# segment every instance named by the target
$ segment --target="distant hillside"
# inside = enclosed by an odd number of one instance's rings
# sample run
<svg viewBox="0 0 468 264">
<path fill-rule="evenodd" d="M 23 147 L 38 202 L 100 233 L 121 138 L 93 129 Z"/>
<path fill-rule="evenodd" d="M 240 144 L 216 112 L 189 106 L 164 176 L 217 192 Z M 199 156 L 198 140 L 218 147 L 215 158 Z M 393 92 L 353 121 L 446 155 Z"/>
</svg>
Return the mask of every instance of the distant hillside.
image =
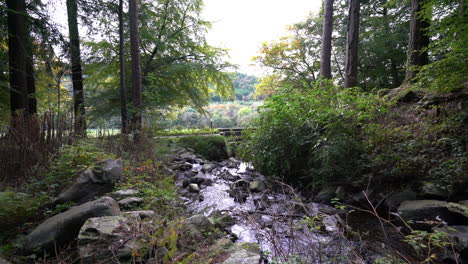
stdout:
<svg viewBox="0 0 468 264">
<path fill-rule="evenodd" d="M 234 76 L 233 81 L 235 92 L 235 98 L 227 100 L 223 100 L 219 95 L 213 94 L 210 100 L 214 102 L 229 101 L 237 100 L 246 101 L 253 100 L 253 96 L 255 91 L 255 85 L 259 83 L 258 77 L 237 72 Z"/>
</svg>

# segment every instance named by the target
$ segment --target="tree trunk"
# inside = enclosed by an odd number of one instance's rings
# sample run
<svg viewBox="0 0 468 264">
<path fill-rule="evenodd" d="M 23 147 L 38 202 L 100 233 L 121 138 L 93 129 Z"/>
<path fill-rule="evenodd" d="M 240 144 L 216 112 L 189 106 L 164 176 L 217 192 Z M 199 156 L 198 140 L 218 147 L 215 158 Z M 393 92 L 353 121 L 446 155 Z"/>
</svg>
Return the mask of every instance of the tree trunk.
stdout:
<svg viewBox="0 0 468 264">
<path fill-rule="evenodd" d="M 32 115 L 33 114 L 37 113 L 37 103 L 35 93 L 36 92 L 35 81 L 34 61 L 33 52 L 33 44 L 29 35 L 30 34 L 26 35 L 26 69 L 27 91 L 27 104 L 28 114 Z M 29 22 L 28 25 L 29 27 Z"/>
<path fill-rule="evenodd" d="M 411 0 L 411 8 L 410 31 L 408 49 L 408 55 L 406 71 L 405 82 L 410 83 L 416 76 L 417 71 L 417 67 L 419 67 L 428 64 L 428 56 L 426 48 L 429 44 L 429 38 L 426 32 L 430 25 L 428 21 L 420 17 L 419 14 L 422 9 L 424 2 L 423 0 Z"/>
<path fill-rule="evenodd" d="M 22 111 L 27 112 L 28 104 L 27 97 L 28 91 L 27 78 L 26 74 L 27 70 L 26 57 L 26 30 L 25 19 L 26 9 L 24 0 L 6 0 L 7 8 L 8 20 L 8 32 L 9 36 L 8 41 L 9 50 L 10 92 L 10 104 L 12 116 L 16 115 L 17 111 Z"/>
<path fill-rule="evenodd" d="M 325 78 L 330 79 L 332 78 L 331 71 L 331 62 L 332 36 L 333 14 L 333 0 L 324 0 L 324 12 L 323 21 L 322 44 L 321 56 L 320 71 L 320 75 Z"/>
<path fill-rule="evenodd" d="M 132 132 L 137 132 L 141 131 L 142 122 L 141 109 L 142 102 L 141 91 L 141 66 L 140 61 L 139 38 L 138 17 L 137 0 L 129 0 L 129 7 L 130 29 L 130 42 L 131 48 L 132 70 L 132 103 L 133 105 L 131 122 L 132 124 Z"/>
<path fill-rule="evenodd" d="M 119 0 L 119 10 L 118 14 L 119 18 L 119 53 L 120 75 L 120 91 L 121 113 L 121 134 L 128 134 L 128 123 L 126 99 L 126 93 L 125 72 L 124 49 L 124 36 L 123 5 L 123 0 Z"/>
<path fill-rule="evenodd" d="M 345 73 L 345 77 L 344 86 L 345 88 L 357 86 L 358 52 L 359 38 L 359 26 L 360 4 L 360 0 L 349 0 L 349 11 L 348 26 L 347 35 L 346 54 Z"/>
<path fill-rule="evenodd" d="M 74 126 L 75 134 L 79 136 L 86 136 L 86 128 L 85 111 L 84 100 L 83 83 L 81 61 L 80 47 L 78 26 L 77 15 L 77 5 L 76 0 L 67 0 L 67 9 L 71 56 L 71 67 L 72 75 L 74 110 L 75 119 L 74 122 Z"/>
</svg>

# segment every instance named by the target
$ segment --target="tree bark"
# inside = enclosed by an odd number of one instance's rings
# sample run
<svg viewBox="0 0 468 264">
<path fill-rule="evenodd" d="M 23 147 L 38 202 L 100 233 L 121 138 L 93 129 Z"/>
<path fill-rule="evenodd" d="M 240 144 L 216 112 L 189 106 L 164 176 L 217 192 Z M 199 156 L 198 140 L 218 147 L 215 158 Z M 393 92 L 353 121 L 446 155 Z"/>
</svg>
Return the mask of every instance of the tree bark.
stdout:
<svg viewBox="0 0 468 264">
<path fill-rule="evenodd" d="M 321 56 L 320 71 L 320 75 L 325 78 L 330 79 L 332 78 L 331 71 L 331 62 L 332 36 L 333 14 L 333 0 L 324 0 L 324 13 L 323 22 L 322 43 Z"/>
<path fill-rule="evenodd" d="M 425 0 L 411 0 L 411 8 L 410 31 L 408 49 L 408 55 L 406 71 L 405 79 L 405 83 L 411 83 L 416 76 L 417 72 L 417 67 L 423 66 L 428 64 L 428 54 L 426 48 L 429 44 L 429 38 L 426 32 L 430 25 L 426 19 L 420 17 L 419 14 L 422 9 Z"/>
<path fill-rule="evenodd" d="M 26 28 L 25 19 L 26 9 L 24 0 L 6 0 L 7 7 L 8 35 L 9 56 L 10 86 L 10 106 L 12 117 L 16 116 L 18 110 L 27 113 L 28 104 L 27 97 L 28 99 L 26 68 Z"/>
<path fill-rule="evenodd" d="M 125 71 L 124 50 L 124 29 L 123 12 L 123 0 L 119 0 L 119 10 L 118 14 L 119 18 L 119 53 L 120 75 L 120 91 L 121 113 L 121 134 L 128 134 L 128 120 L 127 109 L 126 100 L 127 102 L 126 95 Z"/>
<path fill-rule="evenodd" d="M 360 0 L 349 0 L 349 12 L 348 25 L 347 36 L 346 53 L 345 74 L 344 88 L 357 86 L 358 53 L 359 39 L 359 27 L 360 5 Z"/>
<path fill-rule="evenodd" d="M 137 132 L 141 131 L 142 122 L 141 109 L 142 102 L 141 89 L 141 65 L 140 61 L 139 38 L 138 17 L 138 13 L 137 0 L 129 0 L 129 7 L 130 29 L 130 42 L 131 48 L 132 70 L 132 105 L 133 105 L 131 122 L 132 128 L 132 132 Z"/>
<path fill-rule="evenodd" d="M 72 75 L 74 110 L 74 117 L 75 115 L 74 126 L 75 134 L 79 136 L 86 136 L 86 127 L 85 110 L 84 99 L 83 82 L 82 73 L 81 58 L 79 36 L 77 16 L 77 5 L 76 0 L 67 0 L 67 9 L 71 56 L 71 67 Z"/>
</svg>

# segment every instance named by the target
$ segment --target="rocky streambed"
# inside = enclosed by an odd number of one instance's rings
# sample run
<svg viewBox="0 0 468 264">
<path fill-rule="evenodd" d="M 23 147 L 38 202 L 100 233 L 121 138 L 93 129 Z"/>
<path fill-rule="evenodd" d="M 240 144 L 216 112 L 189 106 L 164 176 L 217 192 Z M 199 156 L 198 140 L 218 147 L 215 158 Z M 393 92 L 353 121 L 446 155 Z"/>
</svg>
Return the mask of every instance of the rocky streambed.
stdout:
<svg viewBox="0 0 468 264">
<path fill-rule="evenodd" d="M 232 158 L 218 162 L 209 162 L 189 151 L 181 151 L 173 166 L 177 176 L 177 184 L 188 209 L 197 214 L 204 214 L 218 227 L 230 234 L 233 241 L 237 243 L 246 242 L 258 244 L 265 260 L 294 261 L 301 263 L 340 263 L 357 261 L 353 244 L 345 238 L 344 233 L 345 224 L 337 214 L 341 211 L 332 207 L 316 203 L 304 203 L 302 198 L 289 186 L 276 182 L 268 182 L 263 175 L 257 172 L 248 164 Z"/>
</svg>

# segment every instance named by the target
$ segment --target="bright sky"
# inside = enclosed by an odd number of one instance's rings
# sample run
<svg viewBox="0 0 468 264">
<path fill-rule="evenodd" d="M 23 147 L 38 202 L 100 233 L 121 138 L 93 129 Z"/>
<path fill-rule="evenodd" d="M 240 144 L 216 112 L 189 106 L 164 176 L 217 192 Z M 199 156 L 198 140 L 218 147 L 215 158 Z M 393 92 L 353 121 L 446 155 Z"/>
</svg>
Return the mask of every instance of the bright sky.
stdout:
<svg viewBox="0 0 468 264">
<path fill-rule="evenodd" d="M 311 13 L 319 13 L 322 0 L 210 0 L 204 0 L 205 8 L 203 15 L 206 20 L 213 22 L 213 26 L 207 36 L 208 42 L 212 45 L 224 48 L 229 49 L 230 56 L 229 61 L 240 66 L 239 71 L 246 73 L 261 75 L 259 68 L 253 65 L 251 58 L 256 55 L 261 46 L 262 42 L 275 39 L 287 35 L 286 26 L 303 20 Z"/>
</svg>

